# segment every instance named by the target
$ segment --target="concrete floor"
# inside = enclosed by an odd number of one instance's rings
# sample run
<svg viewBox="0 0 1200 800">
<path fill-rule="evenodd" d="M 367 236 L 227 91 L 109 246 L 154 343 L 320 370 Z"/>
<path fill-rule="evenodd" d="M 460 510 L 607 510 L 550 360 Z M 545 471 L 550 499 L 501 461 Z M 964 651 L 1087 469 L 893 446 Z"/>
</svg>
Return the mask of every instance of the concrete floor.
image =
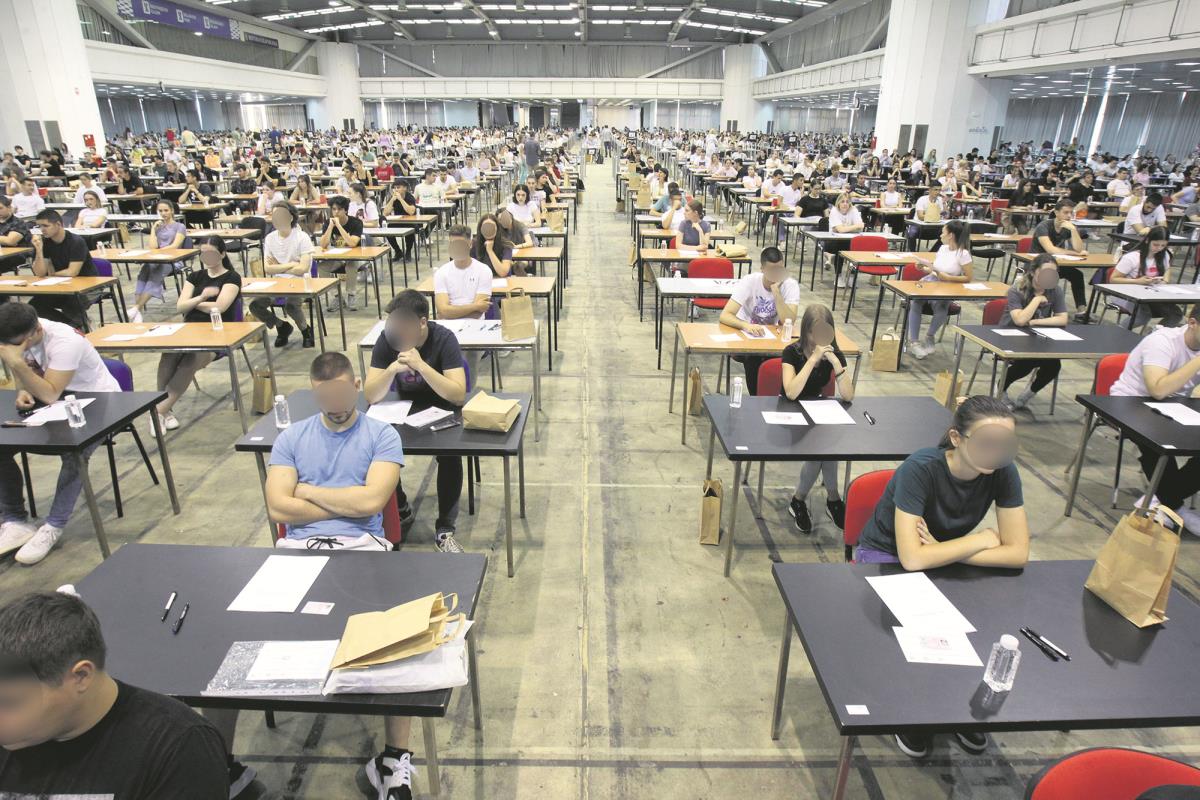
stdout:
<svg viewBox="0 0 1200 800">
<path fill-rule="evenodd" d="M 517 577 L 503 575 L 502 476 L 484 460 L 483 501 L 477 517 L 461 519 L 460 539 L 467 550 L 492 556 L 479 610 L 478 663 L 485 718 L 482 738 L 473 731 L 468 693 L 456 692 L 450 716 L 438 725 L 444 796 L 452 798 L 785 798 L 827 796 L 832 784 L 840 742 L 800 647 L 793 650 L 783 735 L 777 743 L 769 737 L 770 711 L 783 607 L 769 574 L 771 560 L 839 562 L 840 534 L 822 514 L 822 489 L 809 498 L 819 525 L 812 537 L 797 535 L 785 510 L 796 476 L 788 467 L 769 468 L 763 518 L 741 511 L 733 577 L 722 579 L 720 551 L 697 544 L 698 497 L 705 466 L 706 425 L 689 419 L 689 445 L 679 445 L 679 418 L 666 412 L 668 372 L 656 370 L 652 323 L 637 321 L 636 288 L 626 261 L 630 243 L 628 218 L 615 213 L 609 166 L 589 168 L 579 233 L 572 238 L 572 264 L 554 372 L 544 380 L 542 442 L 527 437 L 529 516 L 516 528 Z M 131 541 L 266 547 L 265 516 L 253 459 L 231 449 L 240 431 L 224 369 L 209 369 L 176 409 L 184 426 L 169 439 L 183 513 L 172 517 L 164 489 L 151 485 L 131 443 L 119 452 L 126 516 L 116 520 L 104 458 L 91 465 L 114 549 Z M 926 763 L 913 763 L 884 738 L 865 738 L 856 753 L 847 796 L 858 798 L 1013 798 L 1046 760 L 1098 744 L 1141 747 L 1200 762 L 1200 740 L 1183 730 L 1000 735 L 982 757 L 971 757 L 943 741 Z M 1065 365 L 1056 415 L 1040 397 L 1021 417 L 1021 467 L 1036 559 L 1092 558 L 1118 517 L 1107 501 L 1115 445 L 1099 436 L 1093 442 L 1076 513 L 1062 517 L 1065 466 L 1078 438 L 1081 413 L 1071 397 L 1090 388 L 1091 364 Z M 357 798 L 353 772 L 382 745 L 381 723 L 370 718 L 284 714 L 271 732 L 258 714 L 245 714 L 235 744 L 240 758 L 258 770 L 265 798 Z M 0 599 L 76 581 L 98 564 L 98 550 L 82 503 L 57 551 L 36 568 L 0 563 Z M 887 376 L 863 370 L 857 391 L 864 394 L 927 394 L 937 371 L 951 367 L 949 341 L 938 354 Z M 281 392 L 304 386 L 310 354 L 295 343 L 277 361 Z M 1184 539 L 1176 585 L 1199 594 L 1200 542 Z M 421 497 L 409 548 L 430 548 L 434 499 Z M 871 329 L 865 294 L 845 331 L 865 347 Z M 47 506 L 56 463 L 37 458 L 35 480 L 40 504 Z M 506 388 L 530 389 L 525 359 L 506 361 Z M 1121 503 L 1127 509 L 1140 492 L 1141 478 L 1126 462 Z M 430 486 L 429 459 L 412 459 L 406 484 Z M 368 310 L 351 314 L 352 342 L 376 320 Z M 152 385 L 154 362 L 133 362 L 139 387 Z M 831 278 L 803 297 L 829 303 Z M 711 387 L 717 362 L 701 362 Z M 718 461 L 717 473 L 730 483 L 733 469 Z M 979 308 L 967 307 L 966 320 L 978 321 Z M 857 464 L 857 473 L 891 464 Z"/>
</svg>

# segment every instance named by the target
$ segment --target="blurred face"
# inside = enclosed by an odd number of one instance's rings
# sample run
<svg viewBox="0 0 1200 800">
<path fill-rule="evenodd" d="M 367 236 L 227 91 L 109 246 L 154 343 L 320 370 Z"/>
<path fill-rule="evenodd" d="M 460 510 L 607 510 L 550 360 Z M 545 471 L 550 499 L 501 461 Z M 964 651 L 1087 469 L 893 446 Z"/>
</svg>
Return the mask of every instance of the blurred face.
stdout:
<svg viewBox="0 0 1200 800">
<path fill-rule="evenodd" d="M 948 226 L 943 226 L 940 236 L 940 241 L 947 246 L 955 246 L 956 244 L 955 238 Z"/>
<path fill-rule="evenodd" d="M 511 212 L 504 210 L 498 216 L 498 220 L 501 226 L 507 229 L 511 229 L 514 221 Z"/>
<path fill-rule="evenodd" d="M 1009 418 L 986 418 L 976 421 L 965 433 L 953 429 L 950 434 L 951 441 L 961 459 L 972 469 L 983 474 L 990 474 L 1011 464 L 1015 459 L 1018 447 L 1014 420 Z"/>
<path fill-rule="evenodd" d="M 60 737 L 72 727 L 72 720 L 82 702 L 87 688 L 92 685 L 95 669 L 91 662 L 83 661 L 67 674 L 59 686 L 43 683 L 34 678 L 19 678 L 0 681 L 0 747 L 10 750 L 24 749 Z"/>
<path fill-rule="evenodd" d="M 1056 267 L 1049 265 L 1044 265 L 1037 271 L 1033 277 L 1033 282 L 1036 289 L 1044 292 L 1052 289 L 1059 283 L 1059 274 Z"/>
<path fill-rule="evenodd" d="M 1149 245 L 1149 251 L 1151 255 L 1156 255 L 1166 249 L 1168 245 L 1168 242 L 1164 240 L 1151 241 Z"/>
<path fill-rule="evenodd" d="M 332 379 L 323 381 L 311 381 L 314 397 L 321 412 L 331 425 L 338 426 L 346 424 L 354 415 L 359 394 L 360 382 L 351 372 Z"/>
<path fill-rule="evenodd" d="M 772 285 L 780 283 L 786 278 L 786 270 L 782 261 L 780 262 L 763 262 L 761 269 L 764 280 L 769 281 Z"/>
<path fill-rule="evenodd" d="M 37 227 L 42 236 L 48 238 L 54 238 L 62 229 L 61 223 L 57 223 L 49 220 L 37 220 Z"/>
<path fill-rule="evenodd" d="M 404 352 L 415 348 L 425 340 L 427 326 L 427 321 L 404 310 L 397 310 L 389 314 L 385 322 L 384 335 L 389 346 L 398 352 Z"/>
<path fill-rule="evenodd" d="M 1142 210 L 1143 214 L 1147 215 L 1152 214 L 1157 207 L 1157 205 L 1151 202 L 1147 201 L 1142 204 Z"/>
<path fill-rule="evenodd" d="M 451 259 L 458 262 L 464 262 L 470 260 L 470 239 L 463 237 L 451 237 L 448 241 L 448 252 Z"/>
<path fill-rule="evenodd" d="M 286 208 L 279 207 L 271 210 L 270 217 L 272 224 L 276 229 L 280 228 L 289 229 L 292 225 L 292 219 L 291 215 Z"/>
<path fill-rule="evenodd" d="M 1069 206 L 1064 206 L 1064 207 L 1056 209 L 1056 218 L 1061 222 L 1065 222 L 1070 221 L 1073 216 L 1073 209 Z"/>
<path fill-rule="evenodd" d="M 495 221 L 490 219 L 487 219 L 482 222 L 479 229 L 480 233 L 484 239 L 489 240 L 494 239 L 498 233 L 498 227 Z"/>
<path fill-rule="evenodd" d="M 223 258 L 223 254 L 214 246 L 210 244 L 202 244 L 199 249 L 199 257 L 201 262 L 206 268 L 215 269 L 222 265 Z"/>
<path fill-rule="evenodd" d="M 837 209 L 843 214 L 848 214 L 852 205 L 848 199 L 842 198 L 838 203 Z"/>
<path fill-rule="evenodd" d="M 22 182 L 21 186 L 24 194 L 28 195 L 33 193 L 35 185 L 33 180 L 27 179 Z"/>
<path fill-rule="evenodd" d="M 832 345 L 835 339 L 835 331 L 833 326 L 823 320 L 819 320 L 813 324 L 810 333 L 810 341 L 813 346 L 828 346 Z"/>
</svg>

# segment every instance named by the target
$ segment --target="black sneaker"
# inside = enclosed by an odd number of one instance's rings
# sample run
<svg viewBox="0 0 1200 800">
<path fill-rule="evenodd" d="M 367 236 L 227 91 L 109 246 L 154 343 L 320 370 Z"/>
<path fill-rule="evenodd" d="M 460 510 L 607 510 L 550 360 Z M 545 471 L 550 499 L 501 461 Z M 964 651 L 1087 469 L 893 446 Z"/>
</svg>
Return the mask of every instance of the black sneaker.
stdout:
<svg viewBox="0 0 1200 800">
<path fill-rule="evenodd" d="M 438 551 L 444 553 L 456 554 L 466 552 L 457 541 L 454 535 L 456 530 L 452 527 L 439 527 L 435 534 L 435 546 Z"/>
<path fill-rule="evenodd" d="M 229 763 L 229 800 L 234 800 L 249 788 L 256 776 L 255 770 L 231 759 Z"/>
<path fill-rule="evenodd" d="M 893 737 L 899 749 L 907 755 L 915 759 L 927 758 L 930 754 L 932 747 L 932 737 L 922 734 L 897 734 Z"/>
<path fill-rule="evenodd" d="M 830 517 L 839 529 L 844 529 L 846 508 L 845 503 L 841 500 L 827 500 L 827 511 Z"/>
<path fill-rule="evenodd" d="M 411 762 L 411 753 L 405 750 L 394 750 L 389 748 L 366 764 L 364 770 L 366 779 L 378 800 L 412 800 L 413 768 Z"/>
<path fill-rule="evenodd" d="M 302 331 L 302 346 L 305 348 L 314 348 L 315 346 L 314 332 L 311 325 Z"/>
<path fill-rule="evenodd" d="M 403 531 L 407 532 L 415 521 L 415 512 L 411 506 L 407 502 L 398 509 L 399 518 L 401 525 Z"/>
<path fill-rule="evenodd" d="M 978 732 L 971 732 L 967 733 L 959 732 L 955 732 L 955 738 L 964 751 L 974 755 L 979 755 L 985 752 L 989 743 L 989 739 L 986 733 Z"/>
<path fill-rule="evenodd" d="M 805 502 L 794 496 L 790 502 L 788 509 L 789 514 L 793 517 L 796 528 L 801 532 L 807 534 L 811 533 L 812 529 L 812 521 Z"/>
<path fill-rule="evenodd" d="M 274 343 L 275 348 L 281 348 L 286 346 L 289 337 L 295 328 L 288 322 L 280 321 L 276 326 L 276 337 Z"/>
</svg>

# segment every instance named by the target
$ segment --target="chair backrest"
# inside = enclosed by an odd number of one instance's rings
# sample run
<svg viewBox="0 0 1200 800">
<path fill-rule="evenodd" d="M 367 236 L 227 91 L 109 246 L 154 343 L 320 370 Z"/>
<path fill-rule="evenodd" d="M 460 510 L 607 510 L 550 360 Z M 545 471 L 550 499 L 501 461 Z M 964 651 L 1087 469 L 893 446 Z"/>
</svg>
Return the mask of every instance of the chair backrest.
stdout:
<svg viewBox="0 0 1200 800">
<path fill-rule="evenodd" d="M 1002 214 L 1001 210 L 1008 207 L 1010 200 L 995 198 L 991 200 L 989 208 L 994 222 L 998 225 L 1002 223 Z"/>
<path fill-rule="evenodd" d="M 1125 367 L 1129 354 L 1123 353 L 1119 354 L 1111 354 L 1104 357 L 1097 363 L 1095 370 L 1093 393 L 1100 395 L 1109 396 L 1111 387 L 1119 378 Z"/>
<path fill-rule="evenodd" d="M 98 277 L 113 277 L 113 268 L 111 262 L 106 259 L 94 257 L 93 256 L 92 261 Z"/>
<path fill-rule="evenodd" d="M 255 229 L 258 233 L 249 235 L 248 239 L 256 241 L 265 235 L 268 224 L 268 220 L 257 216 L 249 215 L 242 218 L 239 223 L 239 227 L 250 229 Z"/>
<path fill-rule="evenodd" d="M 1016 248 L 1016 253 L 1028 253 L 1031 251 L 1033 240 L 1033 236 L 1025 236 L 1018 240 Z"/>
<path fill-rule="evenodd" d="M 884 469 L 863 474 L 852 481 L 847 492 L 844 526 L 844 545 L 846 549 L 846 560 L 850 561 L 852 549 L 857 543 L 860 535 L 867 522 L 873 514 L 876 507 L 895 471 L 891 469 Z"/>
<path fill-rule="evenodd" d="M 982 313 L 982 325 L 998 325 L 1007 307 L 1007 300 L 1004 298 L 997 298 L 986 303 Z"/>
<path fill-rule="evenodd" d="M 233 321 L 238 322 L 244 321 L 243 299 L 240 290 L 238 295 L 235 299 L 233 306 Z"/>
<path fill-rule="evenodd" d="M 102 358 L 104 365 L 117 382 L 122 392 L 134 391 L 134 385 L 132 369 L 125 362 L 113 359 Z"/>
<path fill-rule="evenodd" d="M 884 252 L 888 250 L 888 242 L 884 237 L 872 235 L 861 235 L 850 239 L 849 250 L 859 252 Z"/>
<path fill-rule="evenodd" d="M 689 278 L 704 278 L 719 279 L 732 278 L 734 274 L 732 260 L 716 257 L 701 257 L 690 260 L 687 266 Z"/>
<path fill-rule="evenodd" d="M 904 264 L 901 274 L 901 280 L 906 281 L 915 281 L 919 280 L 927 274 L 919 269 L 916 264 L 912 263 Z"/>
<path fill-rule="evenodd" d="M 1133 800 L 1148 790 L 1159 786 L 1176 785 L 1200 787 L 1200 770 L 1188 764 L 1151 753 L 1121 748 L 1094 748 L 1077 752 L 1051 763 L 1031 779 L 1026 789 L 1025 800 L 1076 800 L 1080 798 L 1117 798 Z"/>
<path fill-rule="evenodd" d="M 758 371 L 756 396 L 776 396 L 780 394 L 782 387 L 782 358 L 771 358 L 761 364 Z"/>
</svg>

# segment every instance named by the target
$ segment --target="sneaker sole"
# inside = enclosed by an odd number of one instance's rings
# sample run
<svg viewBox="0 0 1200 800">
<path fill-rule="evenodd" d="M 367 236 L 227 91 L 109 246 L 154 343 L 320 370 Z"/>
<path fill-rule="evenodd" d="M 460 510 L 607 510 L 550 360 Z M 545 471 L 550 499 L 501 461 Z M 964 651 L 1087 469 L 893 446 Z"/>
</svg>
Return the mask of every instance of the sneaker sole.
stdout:
<svg viewBox="0 0 1200 800">
<path fill-rule="evenodd" d="M 986 752 L 988 744 L 987 742 L 981 747 L 976 747 L 972 745 L 969 745 L 956 735 L 953 739 L 961 749 L 965 752 L 972 755 L 981 755 Z"/>
<path fill-rule="evenodd" d="M 253 768 L 245 767 L 237 781 L 230 783 L 229 790 L 229 798 L 235 798 L 250 787 L 256 777 L 256 772 Z"/>
<path fill-rule="evenodd" d="M 15 558 L 16 562 L 26 566 L 32 566 L 37 564 L 46 558 L 53 550 L 57 545 L 57 541 L 55 544 L 48 550 L 37 558 L 32 560 L 28 557 L 22 558 L 19 551 Z"/>
<path fill-rule="evenodd" d="M 793 510 L 789 505 L 787 511 L 794 521 L 794 525 L 799 532 L 806 534 L 811 534 L 812 530 L 811 524 L 807 530 L 801 526 Z"/>
<path fill-rule="evenodd" d="M 932 750 L 916 751 L 911 749 L 904 745 L 900 737 L 894 735 L 893 739 L 897 747 L 905 754 L 912 758 L 917 759 L 927 758 L 930 754 Z"/>
<path fill-rule="evenodd" d="M 31 534 L 28 538 L 16 545 L 5 549 L 0 549 L 0 557 L 4 557 L 11 553 L 18 551 L 34 537 Z"/>
<path fill-rule="evenodd" d="M 380 779 L 373 759 L 365 765 L 360 767 L 356 773 L 356 787 L 367 797 L 378 797 Z M 411 765 L 410 770 L 410 789 L 414 797 L 416 796 L 416 787 L 419 775 L 416 765 Z"/>
</svg>

